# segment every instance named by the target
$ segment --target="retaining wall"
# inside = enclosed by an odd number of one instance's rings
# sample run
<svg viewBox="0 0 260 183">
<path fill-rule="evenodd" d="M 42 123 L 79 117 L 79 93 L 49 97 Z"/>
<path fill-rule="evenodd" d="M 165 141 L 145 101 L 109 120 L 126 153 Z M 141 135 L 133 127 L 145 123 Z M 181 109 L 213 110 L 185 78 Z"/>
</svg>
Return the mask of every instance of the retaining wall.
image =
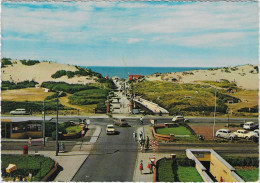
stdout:
<svg viewBox="0 0 260 183">
<path fill-rule="evenodd" d="M 165 127 L 164 123 L 163 125 L 157 125 L 152 128 L 152 131 L 155 138 L 158 139 L 168 141 L 173 141 L 174 139 L 174 135 L 165 135 L 157 134 L 156 129 L 159 128 L 165 128 Z"/>
</svg>

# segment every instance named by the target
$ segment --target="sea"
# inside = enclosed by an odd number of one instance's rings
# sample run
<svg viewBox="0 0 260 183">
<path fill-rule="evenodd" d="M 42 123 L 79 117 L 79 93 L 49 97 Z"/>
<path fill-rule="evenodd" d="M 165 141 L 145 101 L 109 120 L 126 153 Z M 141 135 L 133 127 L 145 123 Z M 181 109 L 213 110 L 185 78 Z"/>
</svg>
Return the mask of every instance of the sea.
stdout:
<svg viewBox="0 0 260 183">
<path fill-rule="evenodd" d="M 128 75 L 150 75 L 156 73 L 162 73 L 179 72 L 195 70 L 206 70 L 213 67 L 134 67 L 106 66 L 87 66 L 89 67 L 84 67 L 90 69 L 101 74 L 105 77 L 107 76 L 111 78 L 111 77 L 116 76 L 120 78 L 128 79 Z"/>
</svg>

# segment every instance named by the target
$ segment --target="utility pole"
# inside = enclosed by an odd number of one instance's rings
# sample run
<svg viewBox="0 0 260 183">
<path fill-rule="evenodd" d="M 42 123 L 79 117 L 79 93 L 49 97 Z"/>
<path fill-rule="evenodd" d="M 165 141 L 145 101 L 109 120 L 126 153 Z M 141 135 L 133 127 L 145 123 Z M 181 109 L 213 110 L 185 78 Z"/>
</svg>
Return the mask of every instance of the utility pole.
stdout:
<svg viewBox="0 0 260 183">
<path fill-rule="evenodd" d="M 62 96 L 63 91 L 62 91 L 57 95 L 57 99 L 56 112 L 56 156 L 58 156 L 59 149 L 58 138 L 58 115 L 59 105 L 58 107 L 59 103 L 59 99 L 58 99 L 61 94 Z"/>
<path fill-rule="evenodd" d="M 43 117 L 43 123 L 42 127 L 43 135 L 43 144 L 45 148 L 45 100 L 43 100 L 43 113 L 42 111 Z"/>
<path fill-rule="evenodd" d="M 213 131 L 213 140 L 215 140 L 215 129 L 216 115 L 216 96 L 217 90 L 215 87 L 215 101 L 214 114 L 214 118 Z"/>
</svg>

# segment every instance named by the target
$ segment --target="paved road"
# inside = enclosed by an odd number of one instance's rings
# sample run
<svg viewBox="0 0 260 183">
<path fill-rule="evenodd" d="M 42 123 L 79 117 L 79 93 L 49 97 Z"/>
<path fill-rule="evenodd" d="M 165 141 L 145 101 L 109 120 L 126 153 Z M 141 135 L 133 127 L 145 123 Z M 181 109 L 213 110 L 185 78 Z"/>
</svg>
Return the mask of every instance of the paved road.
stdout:
<svg viewBox="0 0 260 183">
<path fill-rule="evenodd" d="M 109 136 L 105 134 L 105 126 L 103 126 L 101 134 L 99 139 L 95 145 L 92 152 L 79 170 L 76 174 L 72 181 L 76 182 L 80 181 L 89 182 L 93 181 L 98 182 L 102 182 L 104 181 L 108 182 L 115 181 L 126 182 L 131 182 L 133 177 L 133 173 L 135 168 L 135 163 L 137 155 L 137 142 L 133 141 L 132 134 L 135 129 L 136 131 L 135 127 L 116 127 L 116 130 L 120 133 L 117 135 L 109 135 Z"/>
</svg>

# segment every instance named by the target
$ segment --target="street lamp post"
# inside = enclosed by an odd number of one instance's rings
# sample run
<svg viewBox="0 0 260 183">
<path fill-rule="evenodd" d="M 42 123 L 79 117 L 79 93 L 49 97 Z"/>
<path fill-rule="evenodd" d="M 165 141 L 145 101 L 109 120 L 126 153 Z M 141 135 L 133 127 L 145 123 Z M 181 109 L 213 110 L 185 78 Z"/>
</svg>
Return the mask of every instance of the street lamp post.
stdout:
<svg viewBox="0 0 260 183">
<path fill-rule="evenodd" d="M 56 156 L 58 156 L 59 149 L 58 138 L 58 112 L 59 106 L 58 108 L 59 100 L 58 99 L 61 94 L 62 96 L 63 91 L 62 91 L 57 95 L 57 99 L 56 112 Z"/>
<path fill-rule="evenodd" d="M 45 100 L 43 100 L 43 113 L 42 111 L 43 117 L 43 123 L 42 127 L 43 135 L 43 144 L 45 148 Z"/>
<path fill-rule="evenodd" d="M 215 129 L 216 115 L 216 97 L 217 89 L 215 89 L 215 101 L 214 114 L 214 118 L 213 131 L 213 140 L 215 140 Z"/>
</svg>

